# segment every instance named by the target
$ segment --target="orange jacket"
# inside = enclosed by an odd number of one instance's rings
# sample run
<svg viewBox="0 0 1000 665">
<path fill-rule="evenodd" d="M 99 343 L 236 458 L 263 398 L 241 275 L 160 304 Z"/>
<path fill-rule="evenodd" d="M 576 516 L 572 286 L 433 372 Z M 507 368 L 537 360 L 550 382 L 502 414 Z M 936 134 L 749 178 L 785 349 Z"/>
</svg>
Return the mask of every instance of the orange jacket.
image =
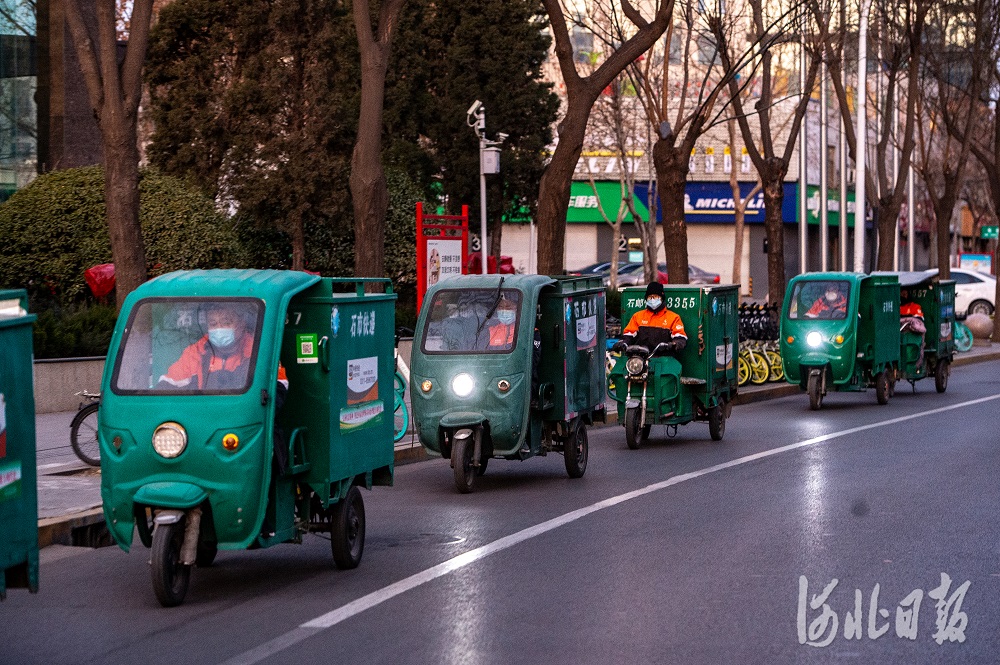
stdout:
<svg viewBox="0 0 1000 665">
<path fill-rule="evenodd" d="M 900 316 L 903 317 L 907 316 L 916 317 L 923 319 L 924 315 L 920 306 L 916 303 L 906 303 L 900 307 Z"/>
<path fill-rule="evenodd" d="M 510 349 L 513 343 L 515 332 L 515 324 L 507 324 L 499 323 L 489 327 L 489 340 L 488 349 Z"/>
<path fill-rule="evenodd" d="M 252 335 L 246 334 L 244 338 L 242 350 L 225 358 L 214 355 L 208 341 L 207 335 L 185 349 L 178 360 L 169 367 L 163 378 L 178 387 L 187 387 L 191 379 L 195 379 L 196 389 L 202 389 L 205 383 L 203 374 L 205 356 L 211 354 L 208 360 L 208 373 L 223 370 L 230 372 L 237 370 L 245 360 L 249 359 L 252 354 L 254 341 Z"/>
<path fill-rule="evenodd" d="M 823 297 L 816 300 L 810 309 L 806 312 L 806 316 L 812 318 L 818 318 L 827 312 L 841 312 L 846 314 L 847 299 L 842 295 L 838 295 L 837 299 L 832 303 L 828 301 Z M 828 316 L 822 318 L 832 318 Z"/>
<path fill-rule="evenodd" d="M 637 335 L 640 327 L 650 327 L 670 330 L 672 337 L 680 337 L 687 338 L 683 323 L 679 315 L 663 306 L 658 312 L 653 312 L 647 308 L 644 308 L 633 315 L 623 332 L 623 335 Z"/>
</svg>

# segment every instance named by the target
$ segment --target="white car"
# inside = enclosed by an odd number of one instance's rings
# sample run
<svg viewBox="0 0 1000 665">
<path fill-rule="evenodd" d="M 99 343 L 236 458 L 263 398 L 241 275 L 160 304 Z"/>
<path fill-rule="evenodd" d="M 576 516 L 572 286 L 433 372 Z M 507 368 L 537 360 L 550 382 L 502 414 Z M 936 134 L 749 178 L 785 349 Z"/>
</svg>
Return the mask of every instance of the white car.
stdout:
<svg viewBox="0 0 1000 665">
<path fill-rule="evenodd" d="M 995 307 L 996 279 L 992 276 L 968 269 L 951 268 L 951 278 L 956 284 L 955 308 L 956 314 L 960 316 L 975 313 L 993 314 Z M 938 274 L 937 268 L 924 271 L 930 274 Z"/>
</svg>

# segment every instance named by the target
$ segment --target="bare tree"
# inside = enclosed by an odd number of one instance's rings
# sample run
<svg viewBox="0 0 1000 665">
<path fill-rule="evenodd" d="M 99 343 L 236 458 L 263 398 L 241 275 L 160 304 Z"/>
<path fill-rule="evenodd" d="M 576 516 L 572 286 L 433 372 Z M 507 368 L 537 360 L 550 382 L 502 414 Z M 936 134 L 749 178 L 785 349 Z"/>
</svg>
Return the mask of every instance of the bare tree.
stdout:
<svg viewBox="0 0 1000 665">
<path fill-rule="evenodd" d="M 622 39 L 592 73 L 584 76 L 577 69 L 569 27 L 570 22 L 581 23 L 572 8 L 573 4 L 564 0 L 544 0 L 554 38 L 556 53 L 567 94 L 565 115 L 558 126 L 558 144 L 540 183 L 538 210 L 539 239 L 538 250 L 539 273 L 555 274 L 564 272 L 565 236 L 565 216 L 569 201 L 572 177 L 582 150 L 591 108 L 600 94 L 631 63 L 640 57 L 665 31 L 672 13 L 674 0 L 654 0 L 652 19 L 647 19 L 632 0 L 596 0 L 591 4 L 608 18 L 608 24 L 621 26 Z"/>
<path fill-rule="evenodd" d="M 353 13 L 361 57 L 361 90 L 360 115 L 355 146 L 352 154 L 350 188 L 353 200 L 355 241 L 355 276 L 380 277 L 384 275 L 384 249 L 385 221 L 388 204 L 388 193 L 381 155 L 385 82 L 393 37 L 398 25 L 399 15 L 405 0 L 384 0 L 379 8 L 377 28 L 372 26 L 372 11 L 368 0 L 353 0 Z"/>
<path fill-rule="evenodd" d="M 773 6 L 759 0 L 749 0 L 751 19 L 748 37 L 756 46 L 755 52 L 740 62 L 741 48 L 734 48 L 734 30 L 724 30 L 724 24 L 717 23 L 716 32 L 723 68 L 748 70 L 751 75 L 742 77 L 742 83 L 732 76 L 728 84 L 733 106 L 733 114 L 739 126 L 745 146 L 758 174 L 764 195 L 765 229 L 768 245 L 768 297 L 771 303 L 781 303 L 784 297 L 785 281 L 782 208 L 784 197 L 784 182 L 795 147 L 800 125 L 808 107 L 809 96 L 807 92 L 813 90 L 819 65 L 819 58 L 811 57 L 805 85 L 796 103 L 788 110 L 790 98 L 776 96 L 775 71 L 779 55 L 789 56 L 794 49 L 797 32 L 794 28 L 802 22 L 801 6 L 792 9 L 782 8 L 776 16 L 768 16 L 768 9 Z M 754 106 L 759 134 L 760 148 L 752 131 L 745 101 L 748 90 L 760 91 Z M 775 118 L 776 111 L 790 114 L 790 127 L 784 147 L 779 149 L 776 134 L 780 118 Z"/>
<path fill-rule="evenodd" d="M 122 305 L 124 298 L 147 278 L 147 268 L 139 218 L 137 112 L 142 93 L 142 71 L 149 35 L 153 0 L 135 0 L 131 15 L 129 37 L 123 58 L 119 62 L 116 29 L 116 0 L 67 0 L 66 5 L 68 23 L 87 88 L 90 103 L 101 132 L 105 167 L 105 199 L 112 256 L 116 269 L 116 291 L 118 307 Z"/>
<path fill-rule="evenodd" d="M 746 205 L 761 191 L 762 185 L 759 178 L 754 187 L 748 192 L 746 196 L 742 196 L 735 165 L 731 161 L 729 183 L 733 198 L 734 208 L 734 240 L 733 263 L 731 283 L 740 284 L 742 280 L 742 261 Z M 736 155 L 736 134 L 737 126 L 734 107 L 730 106 L 729 111 L 729 116 L 726 122 L 729 140 L 728 148 L 732 157 Z"/>
</svg>

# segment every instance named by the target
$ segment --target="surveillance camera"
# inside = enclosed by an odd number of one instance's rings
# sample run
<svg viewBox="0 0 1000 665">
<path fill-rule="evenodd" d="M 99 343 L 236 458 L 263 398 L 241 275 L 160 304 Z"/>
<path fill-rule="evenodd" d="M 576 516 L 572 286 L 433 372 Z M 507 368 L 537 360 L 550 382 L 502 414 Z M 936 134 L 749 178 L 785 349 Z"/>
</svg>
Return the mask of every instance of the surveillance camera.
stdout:
<svg viewBox="0 0 1000 665">
<path fill-rule="evenodd" d="M 502 142 L 506 140 L 509 136 L 508 134 L 501 132 L 497 134 L 498 140 L 500 142 Z"/>
<path fill-rule="evenodd" d="M 467 112 L 467 115 L 472 115 L 481 109 L 482 105 L 481 100 L 476 100 L 470 107 Z"/>
</svg>

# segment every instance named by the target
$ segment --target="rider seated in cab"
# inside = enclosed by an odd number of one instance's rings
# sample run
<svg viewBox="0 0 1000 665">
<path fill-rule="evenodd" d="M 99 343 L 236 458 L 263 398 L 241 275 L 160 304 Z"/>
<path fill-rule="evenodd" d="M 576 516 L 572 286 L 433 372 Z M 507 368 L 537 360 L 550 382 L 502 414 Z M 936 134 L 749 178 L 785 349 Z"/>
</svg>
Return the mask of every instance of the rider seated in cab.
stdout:
<svg viewBox="0 0 1000 665">
<path fill-rule="evenodd" d="M 919 304 L 908 300 L 908 291 L 901 291 L 900 322 L 900 328 L 901 332 L 909 332 L 920 335 L 920 341 L 916 369 L 922 369 L 924 360 L 923 345 L 926 328 L 923 311 Z"/>
<path fill-rule="evenodd" d="M 809 318 L 830 319 L 842 319 L 846 318 L 847 306 L 847 301 L 846 296 L 842 293 L 840 285 L 836 282 L 831 281 L 827 283 L 825 291 L 812 305 L 809 310 L 805 313 L 805 317 Z"/>
<path fill-rule="evenodd" d="M 676 352 L 686 348 L 687 336 L 680 316 L 664 306 L 664 289 L 661 283 L 654 281 L 648 285 L 645 295 L 645 308 L 636 312 L 632 317 L 623 331 L 623 340 L 617 345 L 640 345 L 652 350 L 661 342 L 668 343 L 665 351 Z"/>
</svg>

